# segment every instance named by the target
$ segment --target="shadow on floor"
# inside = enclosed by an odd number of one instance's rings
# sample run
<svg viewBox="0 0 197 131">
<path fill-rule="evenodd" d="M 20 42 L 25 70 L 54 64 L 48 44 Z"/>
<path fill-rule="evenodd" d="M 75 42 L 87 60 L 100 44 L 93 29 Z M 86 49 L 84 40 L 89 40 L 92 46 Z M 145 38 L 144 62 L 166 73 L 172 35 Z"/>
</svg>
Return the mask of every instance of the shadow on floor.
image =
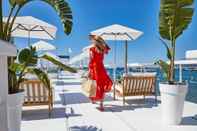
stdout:
<svg viewBox="0 0 197 131">
<path fill-rule="evenodd" d="M 87 98 L 84 94 L 80 93 L 71 93 L 67 92 L 69 93 L 63 93 L 59 94 L 60 96 L 62 106 L 63 105 L 76 104 L 85 103 L 89 103 L 90 102 L 88 98 L 88 96 Z"/>
<path fill-rule="evenodd" d="M 102 131 L 102 129 L 98 129 L 97 127 L 93 126 L 74 126 L 69 128 L 71 129 L 69 130 L 74 131 Z"/>
<path fill-rule="evenodd" d="M 156 107 L 158 103 L 161 103 L 159 102 L 158 101 L 156 105 L 155 100 L 156 99 L 151 98 L 147 98 L 144 102 L 144 99 L 128 99 L 127 98 L 126 103 L 124 106 L 123 103 L 117 105 L 109 104 L 105 104 L 105 112 L 121 112 L 125 110 L 134 110 L 138 108 L 151 108 Z"/>
<path fill-rule="evenodd" d="M 60 93 L 61 104 L 64 105 L 75 104 L 86 103 L 90 103 L 90 99 L 86 96 L 82 93 L 84 92 L 79 93 L 79 92 L 74 93 L 66 92 L 68 93 L 63 92 L 65 93 Z M 110 95 L 106 95 L 105 97 L 105 101 L 112 101 L 113 99 Z M 56 103 L 60 103 L 60 102 L 56 102 Z"/>
<path fill-rule="evenodd" d="M 105 97 L 104 101 L 114 101 L 112 96 L 110 95 L 112 94 L 106 94 Z"/>
<path fill-rule="evenodd" d="M 104 112 L 120 112 L 128 110 L 134 110 L 134 108 L 130 106 L 126 106 L 112 105 L 108 105 L 106 104 L 104 108 Z"/>
<path fill-rule="evenodd" d="M 66 108 L 61 107 L 63 108 L 54 108 L 51 114 L 51 116 L 49 116 L 49 112 L 48 109 L 40 109 L 28 110 L 24 110 L 22 113 L 22 120 L 25 121 L 37 120 L 50 119 L 64 118 L 69 117 L 74 117 L 83 116 L 80 114 L 75 114 L 75 112 L 73 110 L 69 111 L 69 112 L 64 109 Z"/>
<path fill-rule="evenodd" d="M 143 99 L 138 98 L 136 99 L 126 99 L 126 103 L 130 105 L 142 105 L 153 106 L 151 107 L 156 106 L 158 106 L 156 105 L 161 103 L 161 101 L 157 100 L 156 102 L 154 98 L 146 98 L 145 100 Z"/>
<path fill-rule="evenodd" d="M 67 82 L 63 80 L 59 80 L 52 83 L 58 86 L 72 85 L 80 85 L 82 83 L 80 82 Z"/>
<path fill-rule="evenodd" d="M 181 125 L 190 125 L 193 126 L 191 125 L 196 126 L 197 124 L 197 115 L 193 116 L 184 117 L 182 120 Z"/>
</svg>

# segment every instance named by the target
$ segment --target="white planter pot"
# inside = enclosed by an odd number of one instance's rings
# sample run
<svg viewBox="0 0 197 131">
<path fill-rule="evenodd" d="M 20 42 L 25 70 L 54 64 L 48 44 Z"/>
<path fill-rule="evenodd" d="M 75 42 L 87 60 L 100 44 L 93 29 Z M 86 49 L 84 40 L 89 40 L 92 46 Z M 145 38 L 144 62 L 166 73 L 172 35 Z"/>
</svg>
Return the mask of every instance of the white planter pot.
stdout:
<svg viewBox="0 0 197 131">
<path fill-rule="evenodd" d="M 10 94 L 8 96 L 8 123 L 9 131 L 20 131 L 21 122 L 22 112 L 22 106 L 24 99 L 24 92 L 18 92 L 20 93 Z"/>
<path fill-rule="evenodd" d="M 184 106 L 185 97 L 187 93 L 188 87 L 187 85 L 179 84 L 175 85 L 163 84 L 160 83 L 159 86 L 160 88 L 161 98 L 162 116 L 162 120 L 163 124 L 172 125 L 176 125 L 180 124 L 182 117 L 183 110 Z"/>
</svg>

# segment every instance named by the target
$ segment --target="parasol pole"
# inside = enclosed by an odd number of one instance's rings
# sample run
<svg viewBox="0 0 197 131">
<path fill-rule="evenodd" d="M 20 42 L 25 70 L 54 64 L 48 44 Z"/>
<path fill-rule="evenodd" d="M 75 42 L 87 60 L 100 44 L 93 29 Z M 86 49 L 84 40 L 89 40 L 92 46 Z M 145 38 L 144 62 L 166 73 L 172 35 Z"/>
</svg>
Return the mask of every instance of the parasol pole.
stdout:
<svg viewBox="0 0 197 131">
<path fill-rule="evenodd" d="M 128 41 L 126 39 L 125 44 L 125 72 L 126 76 L 128 73 L 128 69 L 127 65 L 128 61 Z"/>
<path fill-rule="evenodd" d="M 113 93 L 114 101 L 116 99 L 115 96 L 116 95 L 115 92 L 116 76 L 116 46 L 117 42 L 116 37 L 117 37 L 115 33 L 115 39 L 114 52 L 114 64 L 113 68 L 114 66 L 113 73 L 113 81 L 114 79 L 113 86 Z"/>
<path fill-rule="evenodd" d="M 28 32 L 28 45 L 30 48 L 30 34 L 31 30 L 27 30 Z M 30 27 L 30 26 L 29 25 L 29 27 Z"/>
</svg>

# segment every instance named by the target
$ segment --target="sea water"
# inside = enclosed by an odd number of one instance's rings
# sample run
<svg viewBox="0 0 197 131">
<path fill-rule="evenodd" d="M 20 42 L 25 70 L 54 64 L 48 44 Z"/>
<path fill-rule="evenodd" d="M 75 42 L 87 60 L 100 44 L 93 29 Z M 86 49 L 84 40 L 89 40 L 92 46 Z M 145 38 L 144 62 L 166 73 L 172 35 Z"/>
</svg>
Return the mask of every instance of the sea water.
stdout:
<svg viewBox="0 0 197 131">
<path fill-rule="evenodd" d="M 182 76 L 183 80 L 184 81 L 188 83 L 189 87 L 188 92 L 186 98 L 186 100 L 194 103 L 197 103 L 197 70 L 192 70 L 187 68 L 183 68 Z M 129 72 L 157 72 L 157 87 L 156 87 L 158 95 L 159 95 L 159 89 L 158 91 L 159 86 L 158 86 L 160 81 L 165 81 L 164 76 L 163 78 L 162 71 L 158 68 L 143 68 L 145 69 L 137 68 L 129 68 Z M 122 76 L 124 72 L 124 68 L 116 68 L 116 79 L 122 78 L 120 77 Z M 177 82 L 179 79 L 179 72 L 178 68 L 176 69 L 175 70 L 175 78 Z M 113 69 L 111 68 L 109 68 L 107 69 L 108 73 L 113 80 Z"/>
</svg>

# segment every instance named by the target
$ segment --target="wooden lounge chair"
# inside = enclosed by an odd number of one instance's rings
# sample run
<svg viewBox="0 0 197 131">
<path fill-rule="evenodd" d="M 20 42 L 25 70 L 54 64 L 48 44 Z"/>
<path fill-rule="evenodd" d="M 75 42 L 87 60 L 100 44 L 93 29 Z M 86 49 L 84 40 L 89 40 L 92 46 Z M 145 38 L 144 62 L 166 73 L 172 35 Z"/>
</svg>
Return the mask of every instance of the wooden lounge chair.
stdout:
<svg viewBox="0 0 197 131">
<path fill-rule="evenodd" d="M 123 105 L 125 105 L 125 97 L 130 96 L 144 96 L 144 100 L 145 98 L 145 96 L 149 96 L 154 95 L 155 97 L 155 102 L 157 102 L 156 87 L 156 77 L 154 75 L 150 76 L 141 75 L 137 76 L 127 75 L 128 76 L 124 76 L 120 83 L 116 84 L 115 88 L 116 94 L 122 97 L 123 97 Z"/>
<path fill-rule="evenodd" d="M 41 81 L 37 80 L 28 80 L 24 82 L 20 85 L 21 90 L 22 89 L 24 89 L 25 93 L 24 104 L 24 106 L 35 106 L 44 105 L 48 105 L 49 115 L 50 117 L 51 113 L 51 112 L 53 108 L 53 93 L 52 89 L 53 88 L 49 89 L 46 87 L 45 86 Z"/>
</svg>

